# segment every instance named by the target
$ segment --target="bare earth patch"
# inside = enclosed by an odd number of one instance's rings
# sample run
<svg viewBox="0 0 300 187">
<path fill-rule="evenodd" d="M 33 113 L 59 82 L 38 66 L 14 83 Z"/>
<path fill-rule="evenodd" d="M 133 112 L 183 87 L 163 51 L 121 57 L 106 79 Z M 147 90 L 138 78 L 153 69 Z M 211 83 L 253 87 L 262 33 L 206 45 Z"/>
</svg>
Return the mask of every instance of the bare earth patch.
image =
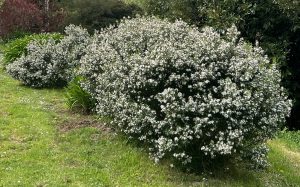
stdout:
<svg viewBox="0 0 300 187">
<path fill-rule="evenodd" d="M 84 117 L 82 117 L 74 119 L 69 119 L 65 120 L 61 123 L 58 126 L 59 131 L 62 132 L 67 132 L 75 129 L 84 128 L 90 127 L 99 129 L 100 130 L 103 132 L 111 132 L 111 130 L 107 125 L 102 122 L 99 121 L 95 119 L 90 119 L 90 117 L 88 116 Z"/>
</svg>

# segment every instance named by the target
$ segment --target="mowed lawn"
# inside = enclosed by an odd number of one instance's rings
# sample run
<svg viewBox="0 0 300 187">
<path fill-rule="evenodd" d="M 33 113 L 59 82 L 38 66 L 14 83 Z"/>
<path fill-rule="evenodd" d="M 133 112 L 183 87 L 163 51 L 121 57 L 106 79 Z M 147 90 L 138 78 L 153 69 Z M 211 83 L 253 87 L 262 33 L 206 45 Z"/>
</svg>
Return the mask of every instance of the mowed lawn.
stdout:
<svg viewBox="0 0 300 187">
<path fill-rule="evenodd" d="M 269 142 L 270 150 L 269 158 L 271 165 L 266 171 L 255 171 L 247 170 L 242 166 L 231 166 L 227 169 L 219 170 L 214 173 L 207 172 L 196 174 L 188 174 L 170 167 L 166 160 L 160 165 L 156 165 L 148 158 L 148 154 L 140 147 L 135 146 L 123 136 L 117 134 L 105 125 L 105 120 L 97 120 L 95 116 L 85 116 L 69 112 L 64 103 L 64 89 L 32 89 L 23 86 L 11 78 L 1 68 L 0 73 L 0 186 L 82 186 L 139 186 L 231 186 L 300 186 L 300 133 L 282 133 L 279 138 Z"/>
</svg>

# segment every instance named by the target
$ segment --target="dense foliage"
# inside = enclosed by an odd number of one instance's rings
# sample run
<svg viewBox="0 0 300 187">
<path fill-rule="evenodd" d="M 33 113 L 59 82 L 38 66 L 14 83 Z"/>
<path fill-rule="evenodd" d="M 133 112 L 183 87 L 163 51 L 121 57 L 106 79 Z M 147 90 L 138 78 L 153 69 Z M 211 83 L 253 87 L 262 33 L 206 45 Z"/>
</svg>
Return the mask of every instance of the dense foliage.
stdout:
<svg viewBox="0 0 300 187">
<path fill-rule="evenodd" d="M 300 1 L 294 0 L 231 0 L 224 1 L 218 0 L 213 1 L 209 0 L 133 0 L 143 8 L 147 13 L 169 18 L 174 19 L 180 18 L 199 27 L 208 25 L 218 29 L 223 30 L 233 24 L 235 24 L 241 32 L 242 37 L 254 44 L 257 40 L 261 47 L 265 50 L 273 63 L 280 64 L 280 68 L 284 79 L 283 85 L 288 88 L 290 97 L 296 101 L 296 105 L 293 107 L 291 118 L 288 120 L 290 128 L 295 128 L 300 129 L 300 116 L 298 115 L 300 111 L 300 88 L 299 81 L 300 62 L 299 58 L 300 50 L 299 44 L 300 38 Z"/>
<path fill-rule="evenodd" d="M 140 10 L 136 6 L 127 4 L 122 1 L 116 0 L 72 0 L 63 4 L 65 8 L 66 7 L 68 11 L 67 23 L 70 23 L 84 26 L 86 28 L 92 33 L 95 29 L 99 30 L 110 25 L 110 24 L 114 24 L 119 20 L 124 17 L 133 16 Z"/>
<path fill-rule="evenodd" d="M 64 13 L 58 9 L 55 5 L 55 1 L 49 1 L 47 8 L 41 1 L 35 0 L 5 0 L 3 4 L 0 8 L 0 37 L 6 40 L 7 39 L 15 38 L 21 35 L 21 36 L 25 33 L 38 33 L 44 31 L 56 31 L 59 27 L 63 21 Z"/>
<path fill-rule="evenodd" d="M 7 70 L 10 75 L 16 79 L 21 81 L 25 85 L 36 87 L 45 87 L 60 86 L 65 85 L 67 80 L 68 76 L 65 72 L 69 65 L 64 61 L 63 56 L 55 53 L 56 48 L 56 44 L 54 40 L 50 39 L 51 40 L 46 40 L 38 42 L 34 42 L 30 43 L 27 47 L 27 56 L 23 55 L 23 56 L 7 66 Z"/>
<path fill-rule="evenodd" d="M 3 55 L 4 53 L 3 60 L 4 64 L 8 64 L 11 63 L 22 56 L 23 55 L 27 56 L 27 46 L 30 42 L 35 41 L 40 41 L 47 40 L 51 38 L 55 40 L 57 43 L 63 37 L 61 34 L 55 33 L 47 34 L 49 33 L 45 33 L 41 34 L 38 34 L 28 35 L 24 37 L 13 40 L 12 40 L 6 44 L 3 50 Z"/>
<path fill-rule="evenodd" d="M 85 47 L 89 41 L 90 37 L 87 30 L 71 25 L 65 29 L 66 35 L 58 44 L 54 39 L 50 38 L 49 40 L 34 41 L 27 46 L 27 53 L 23 55 L 12 63 L 7 66 L 7 70 L 10 75 L 19 80 L 24 84 L 29 86 L 36 87 L 43 87 L 64 86 L 73 78 L 74 74 L 74 70 L 78 64 L 79 60 L 84 53 Z"/>
<path fill-rule="evenodd" d="M 43 21 L 42 18 L 42 14 L 39 8 L 34 4 L 27 0 L 5 0 L 3 4 L 0 8 L 0 37 L 8 37 L 16 32 L 23 31 L 31 32 L 35 32 L 39 30 L 41 26 Z"/>
<path fill-rule="evenodd" d="M 217 157 L 236 156 L 249 157 L 258 164 L 265 165 L 265 148 L 264 143 L 276 133 L 279 128 L 285 121 L 285 117 L 289 115 L 291 104 L 284 90 L 280 85 L 280 73 L 274 64 L 270 63 L 261 48 L 252 46 L 240 39 L 236 28 L 232 27 L 221 35 L 209 27 L 202 28 L 201 32 L 182 21 L 169 22 L 155 18 L 138 18 L 136 19 L 122 21 L 118 27 L 105 30 L 95 36 L 92 42 L 87 48 L 87 53 L 80 61 L 80 73 L 85 79 L 82 83 L 82 87 L 97 99 L 97 112 L 101 115 L 113 117 L 113 122 L 125 133 L 131 137 L 147 144 L 152 157 L 156 162 L 165 157 L 170 157 L 184 164 L 197 160 L 205 159 L 209 160 Z"/>
</svg>

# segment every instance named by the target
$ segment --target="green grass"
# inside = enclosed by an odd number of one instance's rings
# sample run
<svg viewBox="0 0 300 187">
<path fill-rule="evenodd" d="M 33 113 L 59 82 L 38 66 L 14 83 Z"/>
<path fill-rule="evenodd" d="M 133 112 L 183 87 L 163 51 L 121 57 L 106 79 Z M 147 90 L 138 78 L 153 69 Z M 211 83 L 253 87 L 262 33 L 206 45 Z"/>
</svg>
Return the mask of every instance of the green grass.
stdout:
<svg viewBox="0 0 300 187">
<path fill-rule="evenodd" d="M 270 150 L 269 158 L 271 165 L 266 171 L 249 171 L 240 166 L 233 167 L 228 170 L 220 170 L 213 175 L 208 173 L 200 174 L 188 174 L 169 167 L 167 163 L 156 165 L 149 159 L 147 154 L 140 148 L 128 143 L 127 139 L 110 131 L 100 122 L 96 122 L 93 116 L 85 116 L 68 112 L 67 108 L 64 103 L 63 90 L 55 90 L 49 89 L 37 90 L 24 87 L 0 70 L 0 186 L 119 186 L 210 186 L 300 186 L 300 180 L 300 146 L 297 142 L 300 133 L 291 135 L 287 132 L 283 133 L 280 138 L 269 142 Z"/>
</svg>

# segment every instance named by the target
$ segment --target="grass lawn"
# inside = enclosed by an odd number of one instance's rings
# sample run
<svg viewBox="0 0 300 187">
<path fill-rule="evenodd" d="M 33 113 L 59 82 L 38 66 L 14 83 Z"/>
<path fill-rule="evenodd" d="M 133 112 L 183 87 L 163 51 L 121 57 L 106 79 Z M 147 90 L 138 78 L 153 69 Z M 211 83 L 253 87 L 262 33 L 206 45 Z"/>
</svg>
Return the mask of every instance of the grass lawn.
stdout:
<svg viewBox="0 0 300 187">
<path fill-rule="evenodd" d="M 269 158 L 271 165 L 266 171 L 249 171 L 240 166 L 233 167 L 228 170 L 221 170 L 212 175 L 208 173 L 200 174 L 187 174 L 169 167 L 167 163 L 156 165 L 149 159 L 147 153 L 131 144 L 123 137 L 116 134 L 92 116 L 85 116 L 69 113 L 64 103 L 64 94 L 63 90 L 46 89 L 40 90 L 24 87 L 10 77 L 0 68 L 0 186 L 88 186 L 165 186 L 266 186 L 300 186 L 300 133 L 282 133 L 278 139 L 269 142 L 270 150 Z"/>
</svg>

